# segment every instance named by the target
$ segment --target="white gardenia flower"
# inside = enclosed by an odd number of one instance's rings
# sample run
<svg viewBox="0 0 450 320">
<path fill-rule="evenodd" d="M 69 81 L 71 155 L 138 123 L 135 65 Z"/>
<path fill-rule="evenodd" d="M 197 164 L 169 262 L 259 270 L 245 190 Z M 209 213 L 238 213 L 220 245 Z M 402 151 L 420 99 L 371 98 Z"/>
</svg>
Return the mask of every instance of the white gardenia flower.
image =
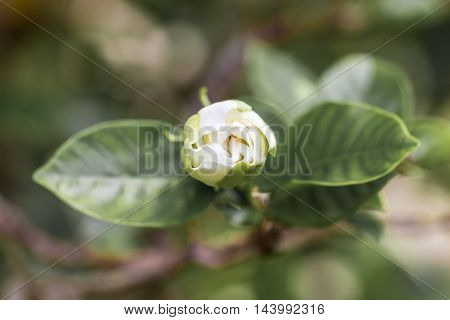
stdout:
<svg viewBox="0 0 450 320">
<path fill-rule="evenodd" d="M 185 124 L 185 138 L 183 150 L 183 163 L 186 170 L 192 177 L 210 186 L 228 188 L 233 187 L 250 177 L 258 174 L 266 161 L 268 154 L 275 155 L 276 149 L 276 141 L 274 133 L 259 115 L 253 111 L 249 105 L 239 100 L 227 100 L 211 104 L 203 108 L 196 114 L 190 117 Z"/>
</svg>

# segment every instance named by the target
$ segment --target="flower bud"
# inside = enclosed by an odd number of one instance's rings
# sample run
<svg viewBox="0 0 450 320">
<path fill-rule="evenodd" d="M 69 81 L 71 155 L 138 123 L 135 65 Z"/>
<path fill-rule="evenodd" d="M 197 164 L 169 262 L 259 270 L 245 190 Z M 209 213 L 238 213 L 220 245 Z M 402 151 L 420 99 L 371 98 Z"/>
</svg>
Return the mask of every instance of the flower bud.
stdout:
<svg viewBox="0 0 450 320">
<path fill-rule="evenodd" d="M 259 174 L 269 154 L 274 156 L 276 151 L 276 142 L 274 133 L 271 129 L 258 114 L 254 112 L 250 106 L 240 100 L 227 100 L 211 104 L 203 108 L 196 114 L 190 117 L 185 124 L 185 138 L 183 150 L 183 165 L 187 172 L 196 179 L 210 186 L 216 187 L 231 188 L 253 176 Z"/>
</svg>

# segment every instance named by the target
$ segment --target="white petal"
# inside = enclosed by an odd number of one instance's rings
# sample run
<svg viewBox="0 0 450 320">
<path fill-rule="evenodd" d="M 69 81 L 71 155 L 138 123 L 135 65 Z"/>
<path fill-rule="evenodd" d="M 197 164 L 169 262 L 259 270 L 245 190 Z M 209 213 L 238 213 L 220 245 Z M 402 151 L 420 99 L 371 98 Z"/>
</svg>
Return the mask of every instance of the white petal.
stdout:
<svg viewBox="0 0 450 320">
<path fill-rule="evenodd" d="M 190 149 L 190 159 L 192 159 L 193 167 L 197 167 L 202 166 L 202 162 L 207 162 L 211 164 L 216 163 L 222 166 L 226 167 L 231 168 L 233 164 L 229 155 L 223 148 L 221 145 L 215 144 L 207 145 L 202 146 L 198 149 Z"/>
<path fill-rule="evenodd" d="M 230 169 L 226 167 L 216 164 L 218 163 L 213 164 L 207 161 L 203 162 L 201 166 L 191 170 L 190 175 L 196 179 L 201 181 L 207 185 L 211 186 L 215 186 L 218 181 L 222 180 L 226 176 Z"/>
<path fill-rule="evenodd" d="M 219 131 L 223 129 L 228 112 L 229 113 L 234 110 L 238 110 L 238 105 L 234 102 L 230 100 L 212 104 L 208 106 L 201 109 L 198 113 L 200 120 L 199 124 L 201 132 L 199 132 L 203 135 L 213 131 Z"/>
<path fill-rule="evenodd" d="M 268 149 L 269 153 L 274 154 L 276 151 L 276 140 L 275 135 L 270 126 L 266 124 L 262 118 L 256 113 L 252 111 L 249 111 L 244 113 L 244 119 L 252 124 L 256 127 L 263 133 L 266 138 L 268 142 Z"/>
<path fill-rule="evenodd" d="M 254 127 L 250 127 L 248 131 L 249 136 L 251 137 L 251 141 L 253 142 L 253 152 L 254 162 L 258 164 L 263 163 L 266 159 L 267 145 L 267 141 L 258 128 Z"/>
<path fill-rule="evenodd" d="M 186 121 L 186 123 L 184 129 L 185 135 L 187 140 L 190 144 L 195 143 L 199 141 L 199 129 L 200 117 L 196 114 L 192 116 Z"/>
<path fill-rule="evenodd" d="M 242 162 L 252 163 L 254 158 L 253 157 L 253 152 L 248 146 L 244 144 L 239 140 L 235 138 L 231 138 L 229 143 L 230 147 L 230 154 L 231 152 L 233 162 L 244 161 Z"/>
<path fill-rule="evenodd" d="M 229 122 L 236 121 L 242 119 L 243 113 L 250 111 L 251 107 L 244 103 L 240 101 L 236 100 L 227 100 L 215 103 L 214 103 L 201 109 L 198 113 L 200 120 L 199 125 L 201 129 L 201 134 L 205 134 L 214 131 L 220 131 L 225 125 L 231 123 Z"/>
<path fill-rule="evenodd" d="M 226 151 L 219 145 L 214 144 L 210 145 L 204 145 L 197 149 L 189 149 L 189 157 L 191 165 L 189 172 L 192 176 L 208 185 L 213 186 L 219 181 L 225 177 L 233 165 L 232 159 Z"/>
</svg>

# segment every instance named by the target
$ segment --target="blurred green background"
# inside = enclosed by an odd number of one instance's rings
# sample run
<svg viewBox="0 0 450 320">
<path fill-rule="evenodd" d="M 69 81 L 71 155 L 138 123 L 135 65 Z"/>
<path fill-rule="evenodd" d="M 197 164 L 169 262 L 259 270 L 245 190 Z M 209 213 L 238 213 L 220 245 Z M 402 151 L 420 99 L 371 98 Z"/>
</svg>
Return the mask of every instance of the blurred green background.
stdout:
<svg viewBox="0 0 450 320">
<path fill-rule="evenodd" d="M 376 55 L 399 65 L 413 82 L 417 114 L 450 118 L 450 5 L 427 17 L 429 13 L 447 1 L 435 0 L 283 0 L 278 1 L 250 0 L 176 0 L 70 0 L 64 1 L 0 0 L 0 195 L 18 207 L 32 224 L 54 238 L 76 244 L 81 244 L 108 225 L 73 211 L 31 180 L 31 175 L 65 139 L 81 129 L 104 120 L 128 118 L 158 118 L 177 123 L 142 95 L 149 97 L 183 119 L 198 109 L 197 91 L 200 86 L 207 86 L 212 101 L 250 94 L 241 62 L 247 39 L 258 38 L 292 55 L 309 67 L 314 74 L 319 74 L 338 58 L 349 53 L 370 52 L 420 20 L 421 22 L 378 51 Z M 98 270 L 79 266 L 59 266 L 13 296 L 17 298 L 91 298 L 270 299 L 425 299 L 441 297 L 383 257 L 348 237 L 340 236 L 315 242 L 303 248 L 283 255 L 258 258 L 218 270 L 189 266 L 157 282 L 134 289 L 106 290 L 96 295 L 75 296 L 64 280 L 75 278 L 77 283 L 87 281 L 85 275 Z M 450 295 L 450 170 L 448 164 L 428 171 L 418 171 L 411 178 L 400 177 L 391 182 L 383 192 L 387 211 L 382 217 L 386 224 L 385 231 L 380 240 L 368 240 L 379 250 L 446 295 Z M 229 226 L 217 212 L 211 211 L 208 215 L 186 227 L 174 228 L 166 232 L 120 227 L 115 228 L 88 246 L 104 255 L 127 257 L 168 237 L 173 241 L 182 243 L 191 236 L 191 227 L 203 242 L 219 247 L 246 233 L 248 229 Z M 36 256 L 14 240 L 15 235 L 4 236 L 0 226 L 0 293 L 4 295 L 47 266 L 49 262 Z"/>
</svg>

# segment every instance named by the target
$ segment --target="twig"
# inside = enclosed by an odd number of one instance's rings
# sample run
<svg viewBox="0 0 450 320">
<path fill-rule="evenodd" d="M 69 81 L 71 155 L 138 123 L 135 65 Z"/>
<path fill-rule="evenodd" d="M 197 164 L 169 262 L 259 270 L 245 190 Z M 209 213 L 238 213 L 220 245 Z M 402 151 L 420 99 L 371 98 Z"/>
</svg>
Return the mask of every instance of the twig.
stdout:
<svg viewBox="0 0 450 320">
<path fill-rule="evenodd" d="M 169 248 L 151 249 L 143 252 L 135 258 L 122 265 L 110 270 L 92 272 L 76 279 L 68 280 L 64 278 L 57 281 L 58 285 L 70 292 L 70 298 L 77 298 L 95 295 L 102 296 L 139 288 L 148 287 L 157 283 L 162 283 L 164 279 L 187 265 L 194 264 L 205 267 L 218 269 L 240 263 L 252 258 L 266 254 L 260 240 L 262 235 L 258 232 L 245 238 L 221 248 L 212 248 L 196 242 L 191 244 L 187 250 L 176 250 Z M 291 229 L 281 230 L 273 247 L 273 253 L 278 253 L 301 249 L 313 241 L 335 235 L 340 231 L 336 228 L 330 227 L 322 229 Z M 55 289 L 55 283 L 45 286 Z M 42 292 L 54 292 L 60 290 L 44 291 Z M 47 294 L 45 298 L 53 297 Z"/>
<path fill-rule="evenodd" d="M 59 240 L 48 235 L 30 223 L 21 211 L 21 210 L 0 195 L 0 237 L 20 244 L 23 246 L 35 256 L 43 260 L 50 261 L 54 261 L 59 259 L 76 248 L 76 246 L 65 241 Z M 118 259 L 113 257 L 102 257 L 100 254 L 86 248 L 80 250 L 75 254 L 67 259 L 64 263 L 69 264 L 88 266 L 113 266 L 119 263 Z"/>
<path fill-rule="evenodd" d="M 211 101 L 215 102 L 223 98 L 240 70 L 243 62 L 243 54 L 245 46 L 247 40 L 245 36 L 237 36 L 228 41 L 221 50 L 219 50 L 201 84 L 208 89 L 208 95 Z M 186 109 L 189 115 L 197 112 L 202 107 L 198 99 L 197 90 L 189 99 Z"/>
<path fill-rule="evenodd" d="M 313 241 L 333 235 L 338 231 L 332 227 L 321 229 L 284 229 L 279 226 L 269 222 L 264 224 L 257 230 L 245 238 L 220 248 L 214 248 L 206 246 L 198 242 L 193 242 L 183 250 L 177 250 L 167 244 L 145 250 L 126 260 L 120 261 L 103 258 L 88 249 L 83 249 L 68 259 L 67 263 L 84 266 L 89 265 L 103 268 L 88 272 L 75 277 L 65 276 L 51 276 L 51 278 L 41 279 L 34 283 L 33 291 L 40 298 L 78 298 L 90 295 L 105 295 L 137 288 L 161 281 L 186 265 L 195 264 L 210 268 L 221 268 L 242 262 L 254 257 L 266 254 L 283 252 L 301 248 Z M 0 236 L 20 244 L 37 257 L 44 260 L 55 261 L 77 247 L 72 244 L 52 238 L 28 222 L 24 215 L 19 209 L 0 195 Z"/>
<path fill-rule="evenodd" d="M 450 229 L 450 213 L 445 213 L 440 216 L 433 218 L 427 217 L 417 218 L 410 214 L 408 215 L 404 214 L 409 218 L 400 217 L 402 218 L 396 217 L 388 216 L 384 219 L 387 225 L 391 228 L 395 228 L 397 232 L 403 230 L 409 233 L 414 232 L 427 232 L 430 227 L 439 227 L 445 230 Z"/>
</svg>

